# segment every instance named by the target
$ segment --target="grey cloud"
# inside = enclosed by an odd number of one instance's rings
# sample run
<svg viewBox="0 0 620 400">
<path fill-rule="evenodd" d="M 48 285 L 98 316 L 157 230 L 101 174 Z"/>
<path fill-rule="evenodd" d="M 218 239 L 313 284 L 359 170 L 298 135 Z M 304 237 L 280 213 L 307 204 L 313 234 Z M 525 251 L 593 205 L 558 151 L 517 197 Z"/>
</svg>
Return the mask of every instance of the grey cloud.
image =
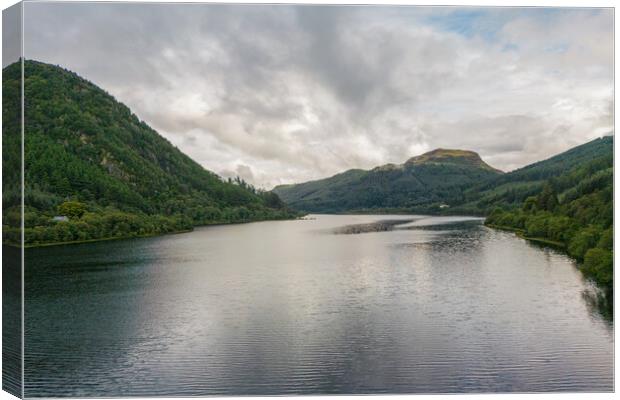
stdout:
<svg viewBox="0 0 620 400">
<path fill-rule="evenodd" d="M 490 9 L 474 23 L 474 34 L 464 36 L 431 21 L 452 16 L 455 8 L 258 5 L 230 5 L 98 3 L 26 3 L 25 57 L 62 65 L 103 87 L 176 145 L 207 168 L 227 176 L 239 175 L 262 187 L 320 178 L 350 168 L 371 168 L 379 164 L 402 161 L 435 147 L 459 147 L 477 151 L 493 165 L 506 171 L 543 158 L 613 130 L 613 15 L 608 9 L 548 13 L 510 9 Z M 493 31 L 492 40 L 484 38 Z"/>
<path fill-rule="evenodd" d="M 2 63 L 3 68 L 17 61 L 22 56 L 22 4 L 16 4 L 2 11 L 2 17 L 3 21 L 2 50 L 3 54 Z"/>
</svg>

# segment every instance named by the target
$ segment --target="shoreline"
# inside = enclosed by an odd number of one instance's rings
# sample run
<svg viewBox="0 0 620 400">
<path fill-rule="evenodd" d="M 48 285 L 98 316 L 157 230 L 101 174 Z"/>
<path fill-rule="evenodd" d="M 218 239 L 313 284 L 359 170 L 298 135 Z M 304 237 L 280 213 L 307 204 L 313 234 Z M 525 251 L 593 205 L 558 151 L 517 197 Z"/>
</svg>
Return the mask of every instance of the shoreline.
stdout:
<svg viewBox="0 0 620 400">
<path fill-rule="evenodd" d="M 197 225 L 189 229 L 160 233 L 114 237 L 110 237 L 70 241 L 42 243 L 24 245 L 23 249 L 82 244 L 110 241 L 133 239 L 155 237 L 193 232 L 195 228 L 215 226 L 219 226 L 241 224 L 270 221 L 282 221 L 301 220 L 309 214 L 303 216 L 287 219 L 241 221 L 235 222 L 219 222 L 207 224 Z M 516 228 L 505 226 L 490 224 L 483 225 L 493 229 L 515 233 L 519 237 L 529 241 L 548 246 L 561 249 L 565 249 L 564 244 L 549 239 L 526 236 L 524 230 Z M 4 243 L 3 241 L 2 245 L 20 249 L 22 246 L 12 243 Z M 318 214 L 337 215 L 356 215 L 352 213 L 320 213 Z M 370 213 L 358 212 L 358 215 L 389 215 L 380 213 L 372 214 Z M 449 215 L 441 215 L 426 214 L 433 216 L 451 216 Z M 403 213 L 396 213 L 392 215 L 408 215 Z M 479 217 L 476 214 L 471 217 Z"/>
<path fill-rule="evenodd" d="M 132 239 L 145 238 L 169 235 L 185 233 L 192 232 L 194 229 L 189 229 L 185 230 L 181 230 L 163 233 L 159 233 L 139 235 L 100 238 L 71 241 L 41 243 L 24 245 L 23 249 L 34 248 L 51 247 L 56 246 L 71 245 L 92 243 L 108 241 L 123 240 Z M 15 248 L 21 248 L 21 246 L 11 243 L 3 243 L 3 246 L 9 246 Z"/>
<path fill-rule="evenodd" d="M 221 222 L 197 225 L 189 229 L 180 230 L 162 233 L 158 233 L 138 235 L 134 235 L 114 237 L 109 237 L 90 239 L 72 241 L 54 242 L 28 244 L 23 246 L 24 249 L 50 247 L 57 246 L 74 245 L 110 241 L 133 239 L 146 238 L 179 234 L 192 232 L 196 229 L 194 228 L 217 226 L 254 223 L 256 222 L 277 221 L 284 221 L 297 220 L 304 217 L 294 217 L 296 218 L 278 219 L 250 220 L 249 221 Z M 23 248 L 19 244 L 3 242 L 2 245 L 14 248 Z"/>
<path fill-rule="evenodd" d="M 469 212 L 465 210 L 460 210 L 455 208 L 449 211 L 421 210 L 386 209 L 368 210 L 354 210 L 348 211 L 326 212 L 308 212 L 308 214 L 344 215 L 415 215 L 440 216 L 462 216 L 486 218 L 486 215 L 479 213 Z"/>
<path fill-rule="evenodd" d="M 526 235 L 524 230 L 522 229 L 505 226 L 490 224 L 485 224 L 487 227 L 503 231 L 513 232 L 519 237 L 526 240 L 552 247 L 564 250 L 566 247 L 563 243 L 544 238 L 535 237 L 531 237 Z"/>
</svg>

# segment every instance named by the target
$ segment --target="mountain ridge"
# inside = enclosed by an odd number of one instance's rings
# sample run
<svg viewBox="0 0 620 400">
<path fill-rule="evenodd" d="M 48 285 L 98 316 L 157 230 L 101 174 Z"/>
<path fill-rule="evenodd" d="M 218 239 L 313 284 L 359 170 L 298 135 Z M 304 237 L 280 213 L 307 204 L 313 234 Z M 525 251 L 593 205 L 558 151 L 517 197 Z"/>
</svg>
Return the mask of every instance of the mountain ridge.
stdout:
<svg viewBox="0 0 620 400">
<path fill-rule="evenodd" d="M 336 174 L 329 177 L 313 179 L 306 182 L 282 184 L 275 186 L 272 190 L 279 188 L 291 186 L 304 183 L 319 181 L 351 172 L 362 171 L 386 171 L 404 168 L 408 164 L 414 165 L 431 164 L 457 164 L 461 163 L 480 167 L 491 171 L 495 171 L 501 173 L 505 173 L 502 170 L 492 167 L 483 160 L 477 152 L 469 150 L 438 148 L 432 150 L 416 156 L 411 157 L 401 164 L 389 163 L 374 167 L 369 169 L 357 168 L 352 168 Z"/>
<path fill-rule="evenodd" d="M 410 207 L 433 203 L 438 207 L 446 201 L 457 201 L 466 186 L 483 179 L 503 173 L 484 162 L 478 154 L 468 150 L 437 149 L 410 158 L 402 164 L 387 164 L 367 170 L 359 169 L 351 169 L 329 177 L 301 183 L 277 186 L 272 190 L 292 207 L 309 212 L 341 212 L 354 210 L 402 207 Z"/>
<path fill-rule="evenodd" d="M 601 157 L 612 157 L 613 136 L 604 136 L 545 159 L 506 173 L 486 164 L 475 151 L 440 148 L 412 157 L 402 164 L 387 164 L 367 170 L 353 169 L 328 177 L 298 184 L 280 185 L 273 189 L 286 202 L 305 211 L 336 212 L 409 212 L 486 215 L 497 205 L 514 205 L 539 192 L 542 188 L 544 180 L 560 176 L 568 170 Z M 421 185 L 433 194 L 428 196 L 421 190 L 409 191 L 409 195 L 392 202 L 350 202 L 344 206 L 337 206 L 335 199 L 340 196 L 346 199 L 353 193 L 360 196 L 389 197 L 394 190 L 408 192 L 407 188 L 390 188 L 390 185 Z M 438 179 L 452 178 L 460 172 L 459 168 L 486 172 L 477 176 L 467 176 L 463 182 L 442 182 L 438 192 L 432 176 Z M 368 174 L 381 181 L 380 185 L 366 185 L 364 191 L 358 191 L 353 181 L 368 178 Z M 421 168 L 426 170 L 423 179 L 417 179 L 413 172 Z M 402 175 L 411 175 L 410 181 L 403 180 Z M 339 190 L 338 185 L 345 185 L 348 190 Z"/>
<path fill-rule="evenodd" d="M 409 159 L 404 163 L 417 165 L 427 163 L 449 163 L 454 164 L 463 163 L 501 173 L 504 172 L 489 165 L 482 159 L 478 153 L 470 150 L 452 149 L 438 148 Z"/>
</svg>

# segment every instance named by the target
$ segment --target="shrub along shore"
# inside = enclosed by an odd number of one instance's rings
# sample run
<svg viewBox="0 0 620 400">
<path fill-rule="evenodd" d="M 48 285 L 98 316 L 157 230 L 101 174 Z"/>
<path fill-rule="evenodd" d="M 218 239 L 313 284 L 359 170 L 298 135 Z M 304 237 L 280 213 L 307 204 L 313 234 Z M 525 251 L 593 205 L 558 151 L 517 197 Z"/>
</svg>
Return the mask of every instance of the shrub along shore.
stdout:
<svg viewBox="0 0 620 400">
<path fill-rule="evenodd" d="M 485 224 L 490 227 L 513 231 L 527 239 L 561 248 L 569 255 L 579 261 L 585 275 L 610 292 L 613 287 L 613 219 L 611 197 L 611 184 L 602 183 L 600 187 L 590 188 L 589 193 L 585 193 L 572 199 L 566 198 L 560 203 L 552 185 L 548 184 L 538 196 L 529 197 L 520 209 L 506 210 L 497 208 L 487 217 Z"/>
<path fill-rule="evenodd" d="M 280 220 L 296 218 L 300 215 L 287 209 L 276 210 L 264 208 L 250 209 L 246 207 L 236 207 L 224 209 L 208 208 L 200 215 L 194 215 L 193 218 L 180 214 L 168 216 L 158 215 L 135 214 L 112 209 L 94 209 L 83 203 L 76 201 L 66 201 L 57 207 L 57 215 L 30 210 L 24 212 L 24 247 L 31 247 L 57 245 L 150 236 L 191 231 L 194 227 L 199 226 L 244 223 L 268 220 Z M 16 208 L 6 217 L 9 225 L 3 226 L 3 234 L 4 244 L 19 246 L 21 241 L 19 222 L 21 215 Z"/>
</svg>

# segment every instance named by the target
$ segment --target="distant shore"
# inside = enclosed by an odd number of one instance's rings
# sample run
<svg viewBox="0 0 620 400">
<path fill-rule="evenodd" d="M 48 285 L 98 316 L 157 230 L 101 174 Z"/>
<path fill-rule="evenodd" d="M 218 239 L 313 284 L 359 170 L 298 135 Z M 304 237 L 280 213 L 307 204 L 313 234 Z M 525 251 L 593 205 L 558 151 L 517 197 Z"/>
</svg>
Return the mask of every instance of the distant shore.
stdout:
<svg viewBox="0 0 620 400">
<path fill-rule="evenodd" d="M 129 235 L 114 237 L 109 237 L 71 241 L 66 241 L 42 243 L 29 244 L 22 246 L 25 248 L 33 248 L 80 244 L 93 243 L 107 241 L 154 237 L 192 232 L 195 228 L 213 226 L 230 225 L 269 221 L 277 221 L 275 220 L 248 220 L 250 221 L 218 222 L 210 224 L 197 225 L 191 229 L 187 229 L 163 233 L 159 233 L 139 235 Z M 504 231 L 514 232 L 519 237 L 529 241 L 534 242 L 556 248 L 563 249 L 565 248 L 564 244 L 549 239 L 527 236 L 523 230 L 505 226 L 490 224 L 485 224 L 487 227 Z M 354 214 L 367 215 L 386 215 L 392 213 L 398 215 L 405 215 L 415 213 L 410 211 L 409 212 L 392 210 L 379 210 L 372 212 L 369 210 L 359 210 L 354 212 L 338 213 L 325 213 L 333 215 L 350 215 Z M 380 221 L 384 223 L 388 222 L 386 227 L 378 230 L 388 230 L 393 227 L 391 221 Z M 19 244 L 3 242 L 4 245 L 16 248 L 22 248 Z M 305 218 L 308 214 L 302 216 L 283 220 L 299 220 Z M 337 233 L 354 233 L 345 230 Z M 444 215 L 448 216 L 451 214 L 435 214 L 433 216 Z M 433 215 L 432 213 L 425 212 L 424 215 Z M 377 230 L 375 226 L 371 231 Z"/>
<path fill-rule="evenodd" d="M 471 210 L 462 209 L 455 207 L 456 208 L 438 210 L 418 209 L 385 208 L 377 209 L 364 209 L 340 211 L 318 211 L 308 212 L 308 214 L 344 215 L 414 215 L 437 216 L 461 216 L 486 217 L 486 214 L 479 212 L 475 212 Z"/>
<path fill-rule="evenodd" d="M 138 235 L 129 235 L 80 240 L 72 241 L 49 242 L 28 244 L 23 246 L 24 249 L 69 245 L 92 243 L 109 241 L 155 237 L 192 232 L 195 228 L 227 225 L 244 224 L 258 222 L 295 220 L 304 218 L 306 215 L 287 219 L 277 219 L 273 220 L 267 219 L 229 222 L 219 222 L 194 226 L 193 228 L 173 231 L 162 233 L 158 233 Z M 2 246 L 9 246 L 15 248 L 22 248 L 19 244 L 8 242 L 3 242 Z"/>
</svg>

